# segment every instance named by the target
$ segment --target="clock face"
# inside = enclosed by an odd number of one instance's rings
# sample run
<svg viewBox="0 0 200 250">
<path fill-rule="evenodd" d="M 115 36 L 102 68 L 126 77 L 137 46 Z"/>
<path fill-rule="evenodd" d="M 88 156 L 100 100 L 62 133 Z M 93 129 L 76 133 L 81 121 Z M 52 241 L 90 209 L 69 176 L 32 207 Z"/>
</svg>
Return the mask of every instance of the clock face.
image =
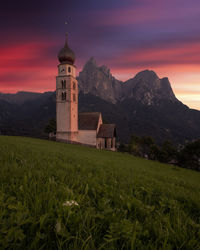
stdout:
<svg viewBox="0 0 200 250">
<path fill-rule="evenodd" d="M 61 68 L 60 73 L 64 73 L 65 72 L 65 68 Z"/>
</svg>

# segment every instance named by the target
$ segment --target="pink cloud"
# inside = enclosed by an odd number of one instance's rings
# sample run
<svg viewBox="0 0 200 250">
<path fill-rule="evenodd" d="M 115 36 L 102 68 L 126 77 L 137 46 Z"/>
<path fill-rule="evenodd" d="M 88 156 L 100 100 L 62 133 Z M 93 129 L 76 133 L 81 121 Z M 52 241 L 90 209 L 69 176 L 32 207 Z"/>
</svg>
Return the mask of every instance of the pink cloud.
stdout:
<svg viewBox="0 0 200 250">
<path fill-rule="evenodd" d="M 56 88 L 54 82 L 56 73 L 56 64 L 57 66 L 56 55 L 55 58 L 48 51 L 56 46 L 56 42 L 42 41 L 40 42 L 30 42 L 22 44 L 6 46 L 0 48 L 0 92 L 14 92 L 19 90 L 40 91 L 45 91 Z"/>
<path fill-rule="evenodd" d="M 162 48 L 151 48 L 135 49 L 130 48 L 126 50 L 122 51 L 115 57 L 114 57 L 108 62 L 114 70 L 114 71 L 131 72 L 131 69 L 140 69 L 149 67 L 152 68 L 152 67 L 156 69 L 164 67 L 169 69 L 169 72 L 171 69 L 175 70 L 175 68 L 182 68 L 184 72 L 186 67 L 190 70 L 199 68 L 200 64 L 200 60 L 199 56 L 200 52 L 200 43 L 193 43 L 174 45 L 174 47 L 168 47 L 166 46 Z"/>
<path fill-rule="evenodd" d="M 0 92 L 30 91 L 38 92 L 51 91 L 55 90 L 55 77 L 57 74 L 57 66 L 58 62 L 56 56 L 56 49 L 55 52 L 55 56 L 51 51 L 57 46 L 55 41 L 51 42 L 39 38 L 38 41 L 0 47 Z M 180 76 L 180 81 L 172 77 L 178 72 L 188 72 L 188 76 L 192 72 L 199 72 L 200 64 L 200 60 L 199 56 L 200 52 L 200 43 L 196 42 L 188 42 L 188 43 L 166 45 L 153 48 L 146 48 L 140 49 L 128 48 L 120 52 L 105 63 L 111 68 L 112 73 L 123 80 L 126 80 L 139 71 L 148 68 L 154 70 L 158 73 L 160 77 L 169 76 L 174 88 L 177 84 L 181 85 L 182 78 Z M 189 95 L 188 96 L 192 98 L 192 89 L 194 85 L 199 86 L 200 79 L 194 83 L 188 91 Z M 180 96 L 185 96 L 183 89 L 180 88 L 175 91 Z M 195 98 L 195 105 L 193 101 L 193 106 L 197 107 L 199 104 Z M 192 100 L 187 99 L 188 103 L 192 103 Z M 83 60 L 81 57 L 78 61 L 79 62 Z M 78 71 L 81 69 L 79 66 Z"/>
</svg>

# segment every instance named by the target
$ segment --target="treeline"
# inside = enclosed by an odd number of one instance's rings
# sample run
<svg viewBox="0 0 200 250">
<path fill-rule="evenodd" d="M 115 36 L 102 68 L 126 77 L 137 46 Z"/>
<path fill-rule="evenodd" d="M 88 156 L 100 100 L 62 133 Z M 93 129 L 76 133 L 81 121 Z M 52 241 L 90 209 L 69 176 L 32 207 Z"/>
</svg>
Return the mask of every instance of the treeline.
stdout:
<svg viewBox="0 0 200 250">
<path fill-rule="evenodd" d="M 155 160 L 160 162 L 167 163 L 195 170 L 200 171 L 200 139 L 186 144 L 187 145 L 180 145 L 176 146 L 170 141 L 166 141 L 161 145 L 156 144 L 153 138 L 148 136 L 140 137 L 133 135 L 130 140 L 129 145 L 120 144 L 119 151 L 125 152 L 129 152 L 130 154 L 152 160 Z"/>
</svg>

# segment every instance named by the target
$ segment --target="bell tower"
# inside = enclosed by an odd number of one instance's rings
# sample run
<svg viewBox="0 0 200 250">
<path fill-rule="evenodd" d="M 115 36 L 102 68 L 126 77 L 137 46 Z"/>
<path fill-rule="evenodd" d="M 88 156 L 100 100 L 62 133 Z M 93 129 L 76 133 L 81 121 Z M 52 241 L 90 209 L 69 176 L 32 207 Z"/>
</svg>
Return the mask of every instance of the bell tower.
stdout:
<svg viewBox="0 0 200 250">
<path fill-rule="evenodd" d="M 69 48 L 66 34 L 66 39 L 64 47 L 59 51 L 58 55 L 58 59 L 60 63 L 58 66 L 58 75 L 56 78 L 56 121 L 57 125 L 56 140 L 65 141 L 77 141 L 78 133 L 78 86 L 76 78 L 76 68 L 74 64 L 75 60 L 75 55 L 73 51 Z"/>
</svg>

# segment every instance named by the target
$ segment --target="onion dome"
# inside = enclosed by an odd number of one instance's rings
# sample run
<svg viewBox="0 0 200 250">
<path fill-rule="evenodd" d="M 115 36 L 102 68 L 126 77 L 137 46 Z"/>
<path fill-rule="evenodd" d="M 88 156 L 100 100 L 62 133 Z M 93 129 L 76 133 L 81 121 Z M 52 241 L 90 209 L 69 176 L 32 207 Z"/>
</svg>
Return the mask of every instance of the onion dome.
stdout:
<svg viewBox="0 0 200 250">
<path fill-rule="evenodd" d="M 66 34 L 66 39 L 64 47 L 59 51 L 58 56 L 58 61 L 59 59 L 60 63 L 64 63 L 71 64 L 73 65 L 75 61 L 75 55 L 73 51 L 69 48 L 67 40 L 67 36 Z"/>
</svg>

